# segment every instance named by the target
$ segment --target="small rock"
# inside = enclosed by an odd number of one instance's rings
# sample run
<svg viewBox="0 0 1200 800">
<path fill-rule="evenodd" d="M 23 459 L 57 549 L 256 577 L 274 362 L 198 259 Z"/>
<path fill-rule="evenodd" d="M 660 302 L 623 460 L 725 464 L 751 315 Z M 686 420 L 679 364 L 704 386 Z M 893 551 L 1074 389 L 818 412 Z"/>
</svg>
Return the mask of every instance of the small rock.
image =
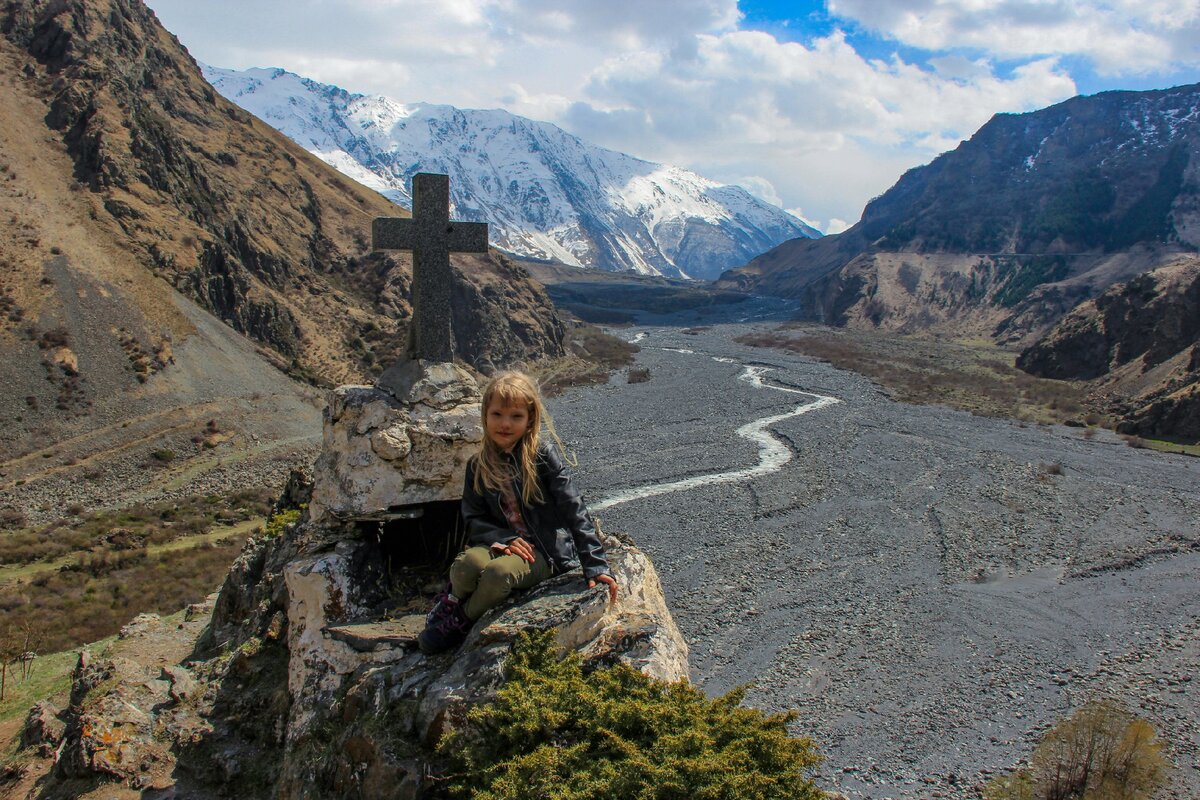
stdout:
<svg viewBox="0 0 1200 800">
<path fill-rule="evenodd" d="M 57 716 L 62 711 L 48 701 L 39 701 L 30 708 L 21 737 L 21 748 L 40 745 L 44 744 L 54 746 L 61 742 L 64 735 L 66 726 Z"/>
</svg>

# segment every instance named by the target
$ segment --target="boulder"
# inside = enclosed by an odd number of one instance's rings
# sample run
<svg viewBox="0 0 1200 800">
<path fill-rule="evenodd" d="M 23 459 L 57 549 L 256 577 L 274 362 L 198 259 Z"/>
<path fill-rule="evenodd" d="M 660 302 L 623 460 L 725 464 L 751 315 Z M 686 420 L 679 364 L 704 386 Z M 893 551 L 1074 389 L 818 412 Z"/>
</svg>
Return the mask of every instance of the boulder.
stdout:
<svg viewBox="0 0 1200 800">
<path fill-rule="evenodd" d="M 687 679 L 687 648 L 670 615 L 653 564 L 628 538 L 603 535 L 612 568 L 621 588 L 618 603 L 609 603 L 605 586 L 589 589 L 578 571 L 557 576 L 484 615 L 458 651 L 427 657 L 415 645 L 429 597 L 386 597 L 387 575 L 378 569 L 379 546 L 372 536 L 350 537 L 342 527 L 335 545 L 298 552 L 294 542 L 328 543 L 332 532 L 307 521 L 289 535 L 293 541 L 259 540 L 242 559 L 262 568 L 230 572 L 258 585 L 282 584 L 286 592 L 269 591 L 236 625 L 227 619 L 222 630 L 232 636 L 177 663 L 162 664 L 163 638 L 172 635 L 193 646 L 220 599 L 189 608 L 183 624 L 145 614 L 123 629 L 113 652 L 99 659 L 84 651 L 75 672 L 71 705 L 56 729 L 52 707 L 31 715 L 29 743 L 63 741 L 57 779 L 115 780 L 133 789 L 215 796 L 235 785 L 241 797 L 420 797 L 439 737 L 462 721 L 472 706 L 489 700 L 503 682 L 505 661 L 521 631 L 555 629 L 559 643 L 594 664 L 626 663 L 664 681 Z M 398 616 L 379 616 L 381 599 L 420 611 Z M 252 587 L 226 585 L 225 590 L 241 598 L 256 596 Z"/>
</svg>

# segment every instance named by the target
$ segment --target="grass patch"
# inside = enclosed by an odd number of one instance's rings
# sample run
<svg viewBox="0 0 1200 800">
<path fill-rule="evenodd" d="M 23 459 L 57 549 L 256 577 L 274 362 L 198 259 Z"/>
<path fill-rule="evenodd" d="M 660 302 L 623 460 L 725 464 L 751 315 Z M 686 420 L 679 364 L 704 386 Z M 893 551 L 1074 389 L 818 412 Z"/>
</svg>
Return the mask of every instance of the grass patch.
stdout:
<svg viewBox="0 0 1200 800">
<path fill-rule="evenodd" d="M 231 525 L 268 515 L 274 498 L 271 489 L 254 488 L 227 495 L 194 496 L 184 499 L 137 505 L 122 509 L 87 513 L 72 519 L 62 519 L 38 528 L 20 530 L 0 536 L 0 566 L 50 562 L 71 554 L 115 550 L 125 550 L 162 544 L 179 538 L 206 534 L 216 525 Z"/>
<path fill-rule="evenodd" d="M 36 652 L 58 652 L 112 635 L 139 613 L 157 613 L 164 616 L 200 601 L 217 588 L 247 538 L 244 534 L 188 548 L 150 554 L 143 550 L 91 554 L 74 566 L 40 574 L 28 583 L 16 584 L 0 592 L 0 631 L 32 626 L 40 634 Z"/>
<path fill-rule="evenodd" d="M 273 491 L 261 488 L 220 495 L 199 496 L 88 514 L 0 537 L 0 632 L 36 630 L 37 642 L 29 648 L 37 652 L 58 652 L 115 634 L 131 617 L 148 612 L 166 615 L 203 599 L 217 587 L 246 540 L 270 513 Z"/>
<path fill-rule="evenodd" d="M 65 707 L 71 684 L 71 676 L 78 659 L 78 650 L 68 650 L 37 657 L 27 679 L 21 680 L 19 667 L 10 668 L 4 700 L 0 702 L 0 731 L 15 731 L 22 725 L 31 706 L 41 700 L 48 700 L 61 708 Z M 106 646 L 111 640 L 96 643 L 97 649 Z"/>
<path fill-rule="evenodd" d="M 810 326 L 788 325 L 772 332 L 748 334 L 737 338 L 738 343 L 789 350 L 829 362 L 838 368 L 856 372 L 883 386 L 896 400 L 917 404 L 941 404 L 983 416 L 1013 418 L 1031 422 L 1058 423 L 1077 420 L 1087 412 L 1083 399 L 1085 389 L 1082 383 L 1036 378 L 1014 367 L 1016 354 L 987 343 L 972 344 L 895 336 Z"/>
<path fill-rule="evenodd" d="M 1127 443 L 1131 447 L 1150 449 L 1159 452 L 1200 457 L 1200 444 L 1186 444 L 1163 440 L 1153 439 L 1136 436 L 1131 436 L 1127 438 L 1123 436 Z"/>
<path fill-rule="evenodd" d="M 216 543 L 223 539 L 238 536 L 244 538 L 263 528 L 264 518 L 254 518 L 226 527 L 222 526 L 201 534 L 175 539 L 160 545 L 149 545 L 145 547 L 146 553 L 151 556 L 163 553 L 199 546 L 205 542 Z M 15 582 L 29 582 L 43 573 L 76 568 L 99 552 L 106 551 L 102 549 L 97 551 L 75 552 L 52 561 L 42 561 L 26 564 L 0 566 L 0 587 L 6 587 Z"/>
</svg>

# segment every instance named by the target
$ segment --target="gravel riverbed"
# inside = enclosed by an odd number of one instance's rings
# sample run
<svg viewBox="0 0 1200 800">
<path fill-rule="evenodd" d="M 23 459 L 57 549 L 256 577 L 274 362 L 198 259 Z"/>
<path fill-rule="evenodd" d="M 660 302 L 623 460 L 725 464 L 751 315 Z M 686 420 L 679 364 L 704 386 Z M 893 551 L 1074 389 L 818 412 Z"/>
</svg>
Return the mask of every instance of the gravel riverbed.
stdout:
<svg viewBox="0 0 1200 800">
<path fill-rule="evenodd" d="M 550 403 L 561 434 L 579 458 L 578 483 L 593 503 L 626 489 L 753 467 L 761 445 L 735 432 L 756 419 L 783 414 L 814 398 L 771 388 L 784 386 L 840 401 L 767 426 L 792 457 L 775 472 L 615 504 L 598 514 L 605 525 L 630 533 L 655 561 L 675 618 L 689 643 L 693 682 L 713 694 L 752 682 L 747 702 L 766 710 L 798 709 L 795 730 L 813 738 L 826 757 L 818 783 L 854 798 L 970 797 L 990 778 L 1029 755 L 1040 734 L 1092 695 L 1116 696 L 1156 726 L 1177 766 L 1162 798 L 1200 797 L 1200 500 L 1200 460 L 1131 448 L 1107 431 L 1085 439 L 1079 430 L 976 417 L 950 409 L 899 404 L 865 379 L 798 355 L 735 344 L 747 325 L 717 325 L 689 336 L 677 327 L 634 328 L 621 335 L 644 334 L 636 365 L 650 369 L 649 382 L 628 384 L 620 374 L 604 386 L 573 390 Z M 743 378 L 748 365 L 760 367 L 763 387 Z"/>
</svg>

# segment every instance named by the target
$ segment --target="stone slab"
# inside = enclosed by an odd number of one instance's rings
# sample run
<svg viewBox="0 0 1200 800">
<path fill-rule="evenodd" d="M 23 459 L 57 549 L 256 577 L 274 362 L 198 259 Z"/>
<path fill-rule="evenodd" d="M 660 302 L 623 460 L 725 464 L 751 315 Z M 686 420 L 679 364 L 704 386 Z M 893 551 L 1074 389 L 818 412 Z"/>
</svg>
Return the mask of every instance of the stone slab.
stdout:
<svg viewBox="0 0 1200 800">
<path fill-rule="evenodd" d="M 395 620 L 391 620 L 360 624 L 329 627 L 325 631 L 334 639 L 340 641 L 361 652 L 372 652 L 382 648 L 415 646 L 417 637 L 425 626 L 425 615 L 406 615 Z"/>
</svg>

